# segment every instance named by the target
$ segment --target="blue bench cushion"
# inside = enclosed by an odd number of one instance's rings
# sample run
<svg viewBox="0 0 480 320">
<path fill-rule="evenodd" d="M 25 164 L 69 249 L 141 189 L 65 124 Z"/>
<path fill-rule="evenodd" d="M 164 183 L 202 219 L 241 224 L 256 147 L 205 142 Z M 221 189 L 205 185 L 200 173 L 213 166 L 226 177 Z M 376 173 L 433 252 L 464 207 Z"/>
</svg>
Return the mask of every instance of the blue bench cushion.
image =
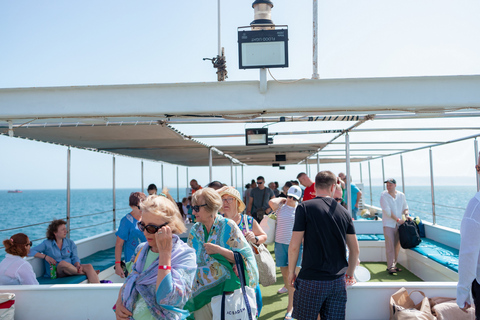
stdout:
<svg viewBox="0 0 480 320">
<path fill-rule="evenodd" d="M 115 255 L 114 257 L 115 247 L 97 252 L 80 260 L 82 264 L 92 264 L 95 270 L 103 271 L 114 265 L 115 261 Z M 42 276 L 37 278 L 40 284 L 72 284 L 79 283 L 87 279 L 85 275 L 76 275 L 72 276 L 54 279 L 47 278 Z"/>
<path fill-rule="evenodd" d="M 384 241 L 385 239 L 383 234 L 357 234 L 357 240 L 360 241 Z"/>
<path fill-rule="evenodd" d="M 458 268 L 459 250 L 430 239 L 422 238 L 422 241 L 417 247 L 410 249 L 421 254 L 425 256 L 458 273 Z"/>
</svg>

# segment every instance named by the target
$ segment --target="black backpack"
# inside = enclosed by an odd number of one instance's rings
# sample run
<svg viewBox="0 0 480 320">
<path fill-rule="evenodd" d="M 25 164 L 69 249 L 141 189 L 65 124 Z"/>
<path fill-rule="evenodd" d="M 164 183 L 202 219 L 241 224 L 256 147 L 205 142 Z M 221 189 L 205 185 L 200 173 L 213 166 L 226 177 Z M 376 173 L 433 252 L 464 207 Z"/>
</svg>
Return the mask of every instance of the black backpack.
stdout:
<svg viewBox="0 0 480 320">
<path fill-rule="evenodd" d="M 416 247 L 421 241 L 416 223 L 412 220 L 408 220 L 403 223 L 403 224 L 399 226 L 398 230 L 399 232 L 399 236 L 401 247 L 405 249 L 408 249 Z"/>
</svg>

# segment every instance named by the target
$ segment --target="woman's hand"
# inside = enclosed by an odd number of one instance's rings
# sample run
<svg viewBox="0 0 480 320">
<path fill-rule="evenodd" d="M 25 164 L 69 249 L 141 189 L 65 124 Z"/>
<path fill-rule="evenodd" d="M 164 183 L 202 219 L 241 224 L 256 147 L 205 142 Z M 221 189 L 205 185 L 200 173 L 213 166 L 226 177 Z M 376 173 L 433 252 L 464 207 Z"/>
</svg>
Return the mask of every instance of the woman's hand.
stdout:
<svg viewBox="0 0 480 320">
<path fill-rule="evenodd" d="M 172 233 L 171 228 L 167 225 L 158 230 L 156 234 L 155 235 L 155 239 L 157 247 L 160 253 L 161 252 L 167 252 L 171 253 L 172 249 Z"/>
<path fill-rule="evenodd" d="M 255 234 L 251 231 L 250 231 L 245 234 L 245 237 L 248 242 L 256 244 Z"/>
<path fill-rule="evenodd" d="M 79 274 L 83 274 L 83 268 L 79 262 L 75 263 L 74 265 L 77 269 L 77 273 Z"/>
<path fill-rule="evenodd" d="M 114 269 L 115 269 L 115 273 L 122 278 L 126 277 L 125 276 L 123 269 L 122 270 L 121 265 L 120 263 L 116 263 Z"/>
<path fill-rule="evenodd" d="M 216 254 L 220 252 L 220 250 L 219 250 L 221 247 L 215 244 L 209 243 L 205 243 L 204 246 L 205 249 L 207 254 L 211 255 Z"/>
<path fill-rule="evenodd" d="M 131 316 L 132 316 L 132 313 L 126 308 L 125 307 L 121 301 L 121 299 L 119 298 L 116 303 L 116 319 L 122 320 L 127 319 Z"/>
<path fill-rule="evenodd" d="M 56 260 L 49 256 L 45 256 L 45 260 L 51 265 L 55 265 L 57 264 Z"/>
</svg>

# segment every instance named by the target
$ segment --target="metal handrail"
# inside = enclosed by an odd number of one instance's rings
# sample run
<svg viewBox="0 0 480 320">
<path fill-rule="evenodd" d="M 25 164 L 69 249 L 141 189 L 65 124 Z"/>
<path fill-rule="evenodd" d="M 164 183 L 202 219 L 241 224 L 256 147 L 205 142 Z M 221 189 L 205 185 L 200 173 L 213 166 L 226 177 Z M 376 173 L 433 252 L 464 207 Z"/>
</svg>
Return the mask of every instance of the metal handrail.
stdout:
<svg viewBox="0 0 480 320">
<path fill-rule="evenodd" d="M 462 219 L 454 218 L 456 217 L 447 216 L 436 214 L 437 217 L 441 217 L 451 219 L 451 220 L 462 221 Z M 415 210 L 415 212 L 421 213 L 433 216 L 434 215 L 430 212 L 427 212 L 419 210 Z M 413 214 L 413 211 L 412 212 Z"/>
<path fill-rule="evenodd" d="M 104 224 L 109 223 L 112 221 L 107 221 L 105 222 L 104 222 L 97 224 L 87 226 L 81 227 L 70 229 L 70 231 L 82 229 L 88 228 L 101 225 Z"/>
<path fill-rule="evenodd" d="M 441 204 L 435 203 L 435 206 L 447 207 L 448 208 L 459 209 L 464 210 L 467 208 L 459 207 L 451 206 L 447 205 L 443 205 Z M 409 199 L 408 202 L 414 202 L 419 203 L 432 205 L 431 204 L 430 202 L 425 202 L 417 201 Z"/>
<path fill-rule="evenodd" d="M 69 217 L 72 218 L 70 219 L 77 218 L 91 216 L 97 215 L 110 212 L 113 212 L 113 210 L 108 210 L 106 211 L 105 211 L 89 214 L 74 216 Z M 122 208 L 120 209 L 116 209 L 116 211 L 126 210 L 130 208 Z"/>
<path fill-rule="evenodd" d="M 44 224 L 50 223 L 52 221 L 46 221 L 48 222 L 43 222 L 29 225 L 21 226 L 12 228 L 4 229 L 0 230 L 0 232 L 14 230 L 23 228 L 28 227 Z"/>
</svg>

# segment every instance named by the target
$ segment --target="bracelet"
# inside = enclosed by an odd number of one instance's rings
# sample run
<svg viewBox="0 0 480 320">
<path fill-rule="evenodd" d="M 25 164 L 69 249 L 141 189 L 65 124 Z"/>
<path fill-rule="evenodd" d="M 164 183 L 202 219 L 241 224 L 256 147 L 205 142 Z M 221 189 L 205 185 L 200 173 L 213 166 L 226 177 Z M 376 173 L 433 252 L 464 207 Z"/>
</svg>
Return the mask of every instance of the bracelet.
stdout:
<svg viewBox="0 0 480 320">
<path fill-rule="evenodd" d="M 396 221 L 397 223 L 402 219 L 399 218 L 398 217 Z"/>
<path fill-rule="evenodd" d="M 116 261 L 115 264 L 121 264 L 121 261 Z"/>
<path fill-rule="evenodd" d="M 45 260 L 47 255 L 45 253 L 44 256 L 44 260 Z"/>
<path fill-rule="evenodd" d="M 345 273 L 345 277 L 348 279 L 354 279 L 354 276 L 350 276 L 346 274 Z"/>
<path fill-rule="evenodd" d="M 158 269 L 163 270 L 171 270 L 171 266 L 164 265 L 160 265 L 159 264 Z"/>
</svg>

